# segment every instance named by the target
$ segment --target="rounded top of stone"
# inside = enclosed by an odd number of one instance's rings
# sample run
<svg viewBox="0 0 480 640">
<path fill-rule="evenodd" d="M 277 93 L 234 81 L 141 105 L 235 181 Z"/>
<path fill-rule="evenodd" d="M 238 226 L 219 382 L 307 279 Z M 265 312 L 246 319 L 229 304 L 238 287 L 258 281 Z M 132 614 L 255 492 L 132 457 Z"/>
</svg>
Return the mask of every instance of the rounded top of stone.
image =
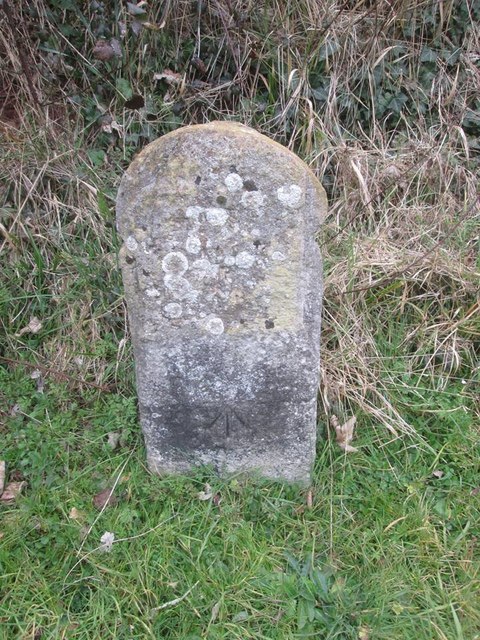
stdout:
<svg viewBox="0 0 480 640">
<path fill-rule="evenodd" d="M 124 175 L 117 196 L 117 228 L 123 240 L 120 257 L 126 283 L 134 300 L 129 312 L 140 318 L 143 334 L 150 338 L 179 328 L 212 336 L 240 334 L 257 329 L 268 333 L 299 330 L 309 312 L 308 289 L 314 271 L 315 286 L 319 286 L 320 257 L 314 236 L 327 209 L 325 192 L 307 165 L 291 151 L 254 130 L 238 123 L 225 121 L 184 127 L 159 138 L 138 154 Z"/>
<path fill-rule="evenodd" d="M 211 137 L 212 141 L 219 136 L 234 140 L 240 154 L 242 150 L 251 151 L 253 146 L 262 155 L 267 156 L 271 153 L 284 157 L 285 162 L 302 172 L 310 183 L 319 198 L 323 204 L 320 218 L 323 218 L 327 208 L 326 194 L 321 184 L 309 166 L 294 153 L 284 146 L 252 128 L 236 121 L 213 121 L 205 124 L 189 125 L 177 129 L 164 135 L 147 145 L 134 159 L 126 171 L 120 191 L 131 175 L 136 173 L 139 167 L 147 162 L 152 156 L 161 155 L 163 150 L 170 147 L 177 141 L 191 147 L 192 155 L 197 154 L 199 145 Z M 221 146 L 217 152 L 222 153 Z M 232 171 L 231 176 L 237 172 Z"/>
</svg>

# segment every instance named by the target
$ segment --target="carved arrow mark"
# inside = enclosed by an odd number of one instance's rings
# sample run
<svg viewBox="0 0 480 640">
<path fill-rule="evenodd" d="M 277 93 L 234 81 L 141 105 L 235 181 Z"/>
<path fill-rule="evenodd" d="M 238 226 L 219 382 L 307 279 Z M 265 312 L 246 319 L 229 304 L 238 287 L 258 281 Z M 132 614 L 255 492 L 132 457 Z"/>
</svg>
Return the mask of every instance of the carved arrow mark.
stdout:
<svg viewBox="0 0 480 640">
<path fill-rule="evenodd" d="M 247 426 L 244 420 L 240 417 L 236 411 L 230 408 L 227 408 L 212 422 L 211 427 L 218 427 L 222 431 L 223 431 L 226 437 L 230 437 L 239 427 L 244 428 Z"/>
</svg>

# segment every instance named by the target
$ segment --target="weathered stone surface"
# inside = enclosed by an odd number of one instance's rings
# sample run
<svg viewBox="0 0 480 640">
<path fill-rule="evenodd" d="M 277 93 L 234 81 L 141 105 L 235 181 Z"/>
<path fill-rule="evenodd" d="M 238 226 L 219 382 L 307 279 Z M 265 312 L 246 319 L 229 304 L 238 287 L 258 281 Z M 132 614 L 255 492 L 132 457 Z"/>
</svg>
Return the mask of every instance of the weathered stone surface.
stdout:
<svg viewBox="0 0 480 640">
<path fill-rule="evenodd" d="M 306 165 L 288 150 L 251 129 L 234 123 L 219 122 L 180 129 L 153 142 L 132 162 L 120 185 L 117 206 L 118 228 L 124 243 L 120 253 L 135 359 L 140 411 L 150 469 L 159 473 L 184 471 L 199 463 L 212 464 L 220 471 L 258 470 L 263 476 L 294 481 L 308 482 L 315 451 L 316 418 L 322 285 L 320 255 L 314 237 L 327 206 L 324 191 Z"/>
</svg>

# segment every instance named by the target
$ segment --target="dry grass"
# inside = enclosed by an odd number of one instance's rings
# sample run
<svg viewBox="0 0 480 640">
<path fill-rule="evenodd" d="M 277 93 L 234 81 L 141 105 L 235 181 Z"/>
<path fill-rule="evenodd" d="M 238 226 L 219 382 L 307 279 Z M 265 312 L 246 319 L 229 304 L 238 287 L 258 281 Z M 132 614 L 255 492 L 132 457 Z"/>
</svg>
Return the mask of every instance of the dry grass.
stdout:
<svg viewBox="0 0 480 640">
<path fill-rule="evenodd" d="M 133 19 L 124 7 L 103 20 L 123 48 L 123 59 L 104 63 L 92 58 L 92 49 L 101 32 L 99 13 L 90 8 L 81 17 L 69 10 L 54 13 L 43 0 L 36 0 L 27 7 L 9 4 L 14 23 L 3 13 L 0 46 L 5 55 L 0 70 L 3 99 L 0 240 L 5 305 L 1 320 L 5 355 L 36 360 L 95 384 L 120 385 L 131 357 L 126 344 L 127 328 L 115 258 L 116 242 L 112 224 L 115 187 L 135 148 L 177 125 L 226 118 L 240 119 L 290 147 L 309 163 L 326 186 L 332 206 L 320 239 L 326 267 L 323 349 L 323 404 L 328 414 L 367 413 L 394 434 L 411 431 L 391 392 L 403 384 L 394 360 L 403 361 L 403 371 L 415 376 L 436 376 L 444 387 L 450 378 L 475 376 L 480 330 L 478 307 L 479 263 L 478 151 L 462 124 L 477 104 L 479 32 L 471 3 L 463 3 L 471 12 L 455 65 L 439 56 L 434 63 L 428 92 L 423 77 L 425 52 L 450 46 L 459 2 L 351 2 L 210 0 L 201 6 L 179 0 L 151 5 L 147 19 L 160 30 L 144 29 L 137 38 L 128 31 Z M 382 112 L 382 82 L 404 90 L 406 105 L 398 112 Z M 127 79 L 133 91 L 145 97 L 146 109 L 126 109 L 115 86 L 119 76 Z M 47 329 L 40 341 L 16 335 L 36 314 Z M 170 68 L 179 75 L 161 90 L 153 74 Z M 71 20 L 78 32 L 67 38 L 61 28 Z M 89 150 L 103 153 L 101 161 L 92 160 Z M 404 69 L 395 80 L 396 63 Z M 129 35 L 121 38 L 124 23 Z"/>
</svg>

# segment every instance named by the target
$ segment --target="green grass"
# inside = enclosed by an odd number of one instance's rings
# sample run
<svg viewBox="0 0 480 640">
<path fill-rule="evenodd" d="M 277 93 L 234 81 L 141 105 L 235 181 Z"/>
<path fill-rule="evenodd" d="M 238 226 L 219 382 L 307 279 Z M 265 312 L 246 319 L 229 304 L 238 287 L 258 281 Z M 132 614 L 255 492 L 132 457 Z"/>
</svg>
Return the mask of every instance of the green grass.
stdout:
<svg viewBox="0 0 480 640">
<path fill-rule="evenodd" d="M 478 538 L 480 534 L 478 432 L 473 423 L 471 397 L 459 380 L 445 392 L 434 388 L 426 381 L 412 380 L 398 395 L 424 440 L 397 439 L 381 447 L 383 438 L 366 419 L 356 442 L 360 452 L 346 455 L 321 430 L 311 500 L 304 489 L 239 477 L 221 480 L 206 469 L 191 476 L 161 479 L 148 474 L 137 428 L 135 399 L 92 391 L 74 395 L 67 386 L 49 382 L 44 394 L 36 392 L 35 383 L 21 368 L 1 372 L 1 389 L 9 415 L 3 433 L 6 464 L 28 481 L 24 494 L 15 505 L 1 507 L 0 572 L 3 578 L 0 605 L 0 638 L 263 638 L 422 639 L 439 638 L 471 640 L 480 637 Z M 118 503 L 99 512 L 92 503 L 95 494 L 114 485 Z M 110 553 L 99 551 L 100 537 L 108 530 L 117 538 Z M 110 431 L 121 433 L 121 447 L 112 451 L 106 441 Z M 197 495 L 210 483 L 213 497 L 202 502 Z"/>
</svg>

